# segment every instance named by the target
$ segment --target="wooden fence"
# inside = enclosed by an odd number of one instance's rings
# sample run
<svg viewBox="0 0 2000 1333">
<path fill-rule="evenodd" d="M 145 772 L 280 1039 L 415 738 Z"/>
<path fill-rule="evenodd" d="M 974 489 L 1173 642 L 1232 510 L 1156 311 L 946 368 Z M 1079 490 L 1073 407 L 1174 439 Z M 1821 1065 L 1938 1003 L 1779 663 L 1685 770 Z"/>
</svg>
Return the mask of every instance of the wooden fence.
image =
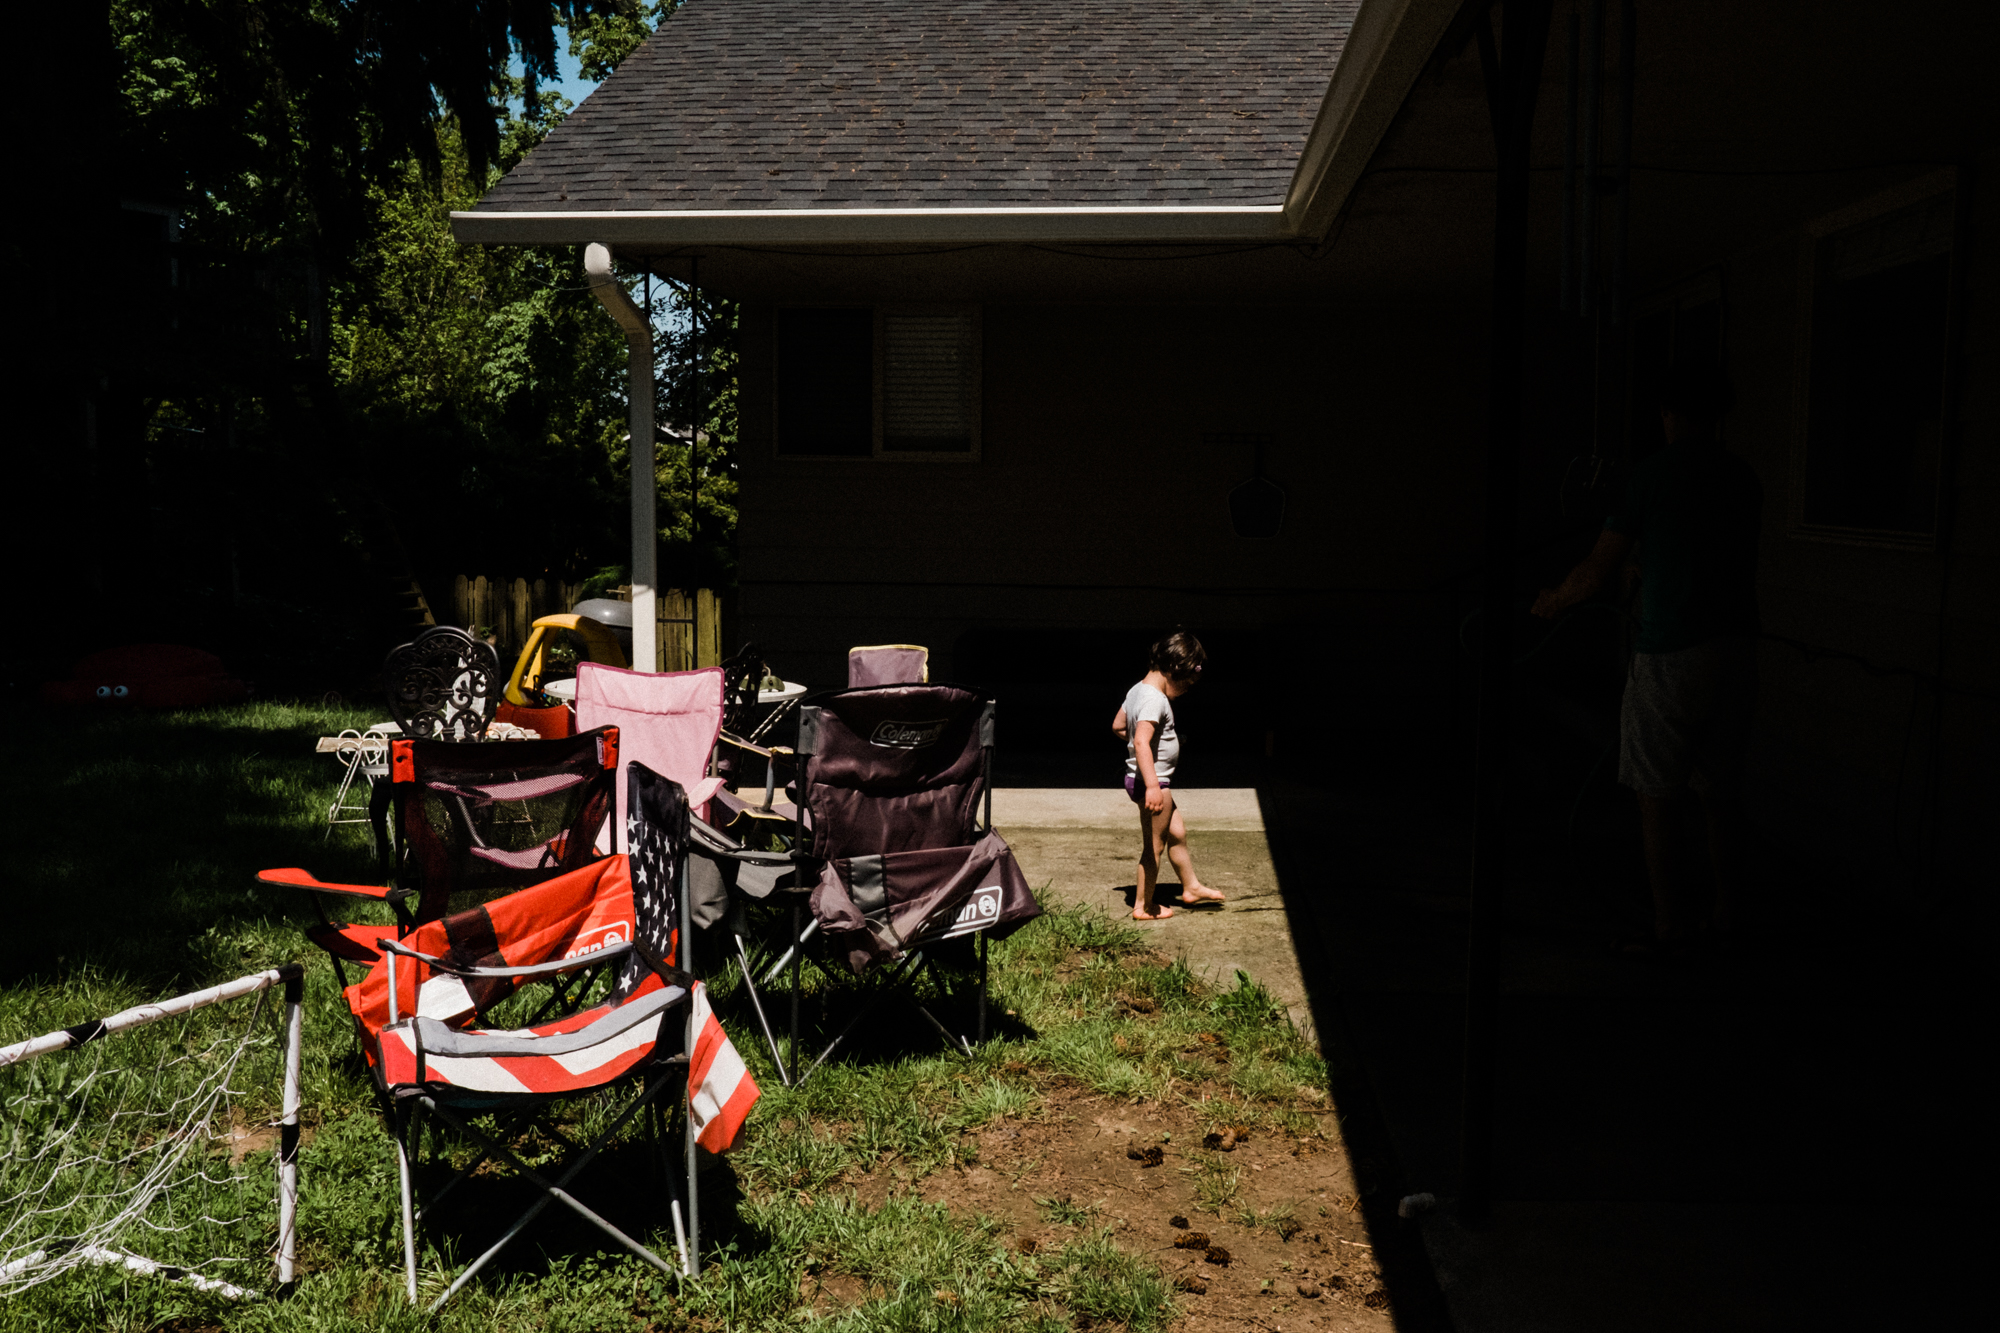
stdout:
<svg viewBox="0 0 2000 1333">
<path fill-rule="evenodd" d="M 490 627 L 507 669 L 529 636 L 535 619 L 572 610 L 582 598 L 582 585 L 540 579 L 471 577 L 460 575 L 454 581 L 454 623 L 469 628 Z M 720 597 L 710 589 L 689 590 L 661 589 L 656 599 L 658 629 L 656 671 L 674 671 L 721 663 Z M 604 594 L 619 600 L 630 600 L 630 587 L 620 587 Z"/>
</svg>

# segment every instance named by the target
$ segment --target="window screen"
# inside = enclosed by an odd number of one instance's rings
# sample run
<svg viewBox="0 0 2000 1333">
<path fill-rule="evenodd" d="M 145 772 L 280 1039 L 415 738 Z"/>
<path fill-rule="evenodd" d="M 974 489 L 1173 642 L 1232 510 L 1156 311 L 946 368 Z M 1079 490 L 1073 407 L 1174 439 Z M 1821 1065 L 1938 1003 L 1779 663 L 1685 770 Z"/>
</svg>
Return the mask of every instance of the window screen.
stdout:
<svg viewBox="0 0 2000 1333">
<path fill-rule="evenodd" d="M 1802 518 L 1809 526 L 1920 535 L 1934 531 L 1942 416 L 1954 203 L 1947 193 L 1819 239 L 1814 257 L 1813 318 Z"/>
<path fill-rule="evenodd" d="M 973 449 L 979 408 L 977 331 L 974 311 L 938 313 L 885 313 L 883 320 L 884 371 L 883 382 L 883 451 L 888 452 L 970 453 Z"/>
<path fill-rule="evenodd" d="M 776 420 L 777 446 L 780 454 L 812 456 L 870 456 L 873 451 L 873 311 L 863 308 L 799 308 L 778 310 Z"/>
</svg>

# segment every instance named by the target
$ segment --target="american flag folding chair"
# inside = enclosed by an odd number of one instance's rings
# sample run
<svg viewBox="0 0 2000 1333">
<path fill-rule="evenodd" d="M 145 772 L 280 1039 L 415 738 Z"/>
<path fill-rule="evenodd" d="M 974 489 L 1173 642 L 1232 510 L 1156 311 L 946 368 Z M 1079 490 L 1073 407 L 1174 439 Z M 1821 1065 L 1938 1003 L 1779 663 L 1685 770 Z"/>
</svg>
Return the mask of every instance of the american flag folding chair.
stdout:
<svg viewBox="0 0 2000 1333">
<path fill-rule="evenodd" d="M 595 846 L 609 822 L 619 754 L 619 732 L 612 726 L 561 739 L 480 743 L 400 739 L 389 742 L 389 783 L 394 811 L 392 876 L 387 886 L 324 882 L 300 867 L 262 871 L 257 877 L 263 884 L 311 891 L 320 922 L 307 936 L 332 955 L 344 986 L 342 959 L 369 965 L 378 961 L 381 924 L 338 924 L 327 915 L 324 895 L 386 902 L 395 910 L 398 936 L 445 916 L 455 898 L 490 897 L 579 869 L 599 856 Z"/>
<path fill-rule="evenodd" d="M 634 775 L 647 768 L 658 776 L 621 782 L 621 818 L 628 819 L 666 779 L 683 789 L 695 828 L 708 857 L 693 865 L 688 919 L 697 933 L 717 931 L 733 948 L 746 978 L 751 976 L 742 906 L 728 892 L 736 879 L 732 863 L 727 883 L 716 867 L 739 844 L 715 831 L 709 821 L 727 827 L 747 804 L 728 790 L 719 771 L 732 747 L 770 758 L 772 754 L 727 733 L 724 728 L 731 700 L 728 670 L 719 667 L 672 673 L 642 673 L 585 662 L 578 669 L 577 715 L 580 725 L 614 727 L 620 738 L 619 761 Z M 749 993 L 761 1028 L 782 1076 L 785 1063 L 754 985 Z M 790 856 L 743 852 L 743 858 L 760 864 L 749 872 L 753 880 L 767 862 L 787 872 L 793 867 Z M 693 972 L 694 941 L 690 939 L 687 964 Z"/>
<path fill-rule="evenodd" d="M 991 827 L 990 773 L 994 733 L 993 702 L 958 686 L 905 684 L 843 690 L 801 708 L 797 759 L 801 766 L 791 846 L 785 853 L 758 852 L 701 825 L 695 825 L 693 875 L 717 866 L 738 895 L 767 899 L 780 891 L 792 910 L 782 953 L 764 969 L 760 985 L 768 987 L 790 967 L 791 1062 L 777 1061 L 782 1079 L 799 1083 L 836 1051 L 885 998 L 902 993 L 954 1049 L 971 1049 L 907 988 L 951 942 L 973 936 L 977 975 L 977 1040 L 986 1038 L 987 937 L 1016 929 L 1041 911 L 1004 841 Z M 799 1068 L 801 968 L 808 959 L 831 980 L 863 980 L 872 993 L 809 1067 Z M 764 1000 L 740 935 L 737 942 L 746 985 L 762 1020 Z"/>
<path fill-rule="evenodd" d="M 688 806 L 679 787 L 634 764 L 630 780 L 649 786 L 627 830 L 631 854 L 606 857 L 504 897 L 417 927 L 402 939 L 378 938 L 378 961 L 345 993 L 396 1140 L 407 1291 L 417 1300 L 417 1155 L 425 1116 L 450 1127 L 478 1146 L 478 1156 L 428 1197 L 427 1210 L 488 1160 L 503 1164 L 541 1191 L 541 1196 L 494 1244 L 463 1268 L 430 1309 L 442 1307 L 552 1203 L 561 1204 L 661 1271 L 690 1279 L 699 1271 L 700 1241 L 695 1148 L 725 1151 L 734 1144 L 759 1091 L 710 1010 L 701 984 L 675 965 L 683 943 Z M 570 1194 L 569 1184 L 635 1116 L 642 1115 L 660 1156 L 679 1261 L 673 1265 Z M 528 1167 L 508 1144 L 536 1115 L 560 1101 L 623 1083 L 635 1093 L 594 1140 L 578 1147 L 560 1174 Z M 593 975 L 608 979 L 608 990 L 593 1002 L 591 980 L 560 990 L 527 1021 L 508 1027 L 497 1011 L 527 984 Z M 664 1093 L 681 1088 L 686 1188 L 666 1161 Z"/>
</svg>

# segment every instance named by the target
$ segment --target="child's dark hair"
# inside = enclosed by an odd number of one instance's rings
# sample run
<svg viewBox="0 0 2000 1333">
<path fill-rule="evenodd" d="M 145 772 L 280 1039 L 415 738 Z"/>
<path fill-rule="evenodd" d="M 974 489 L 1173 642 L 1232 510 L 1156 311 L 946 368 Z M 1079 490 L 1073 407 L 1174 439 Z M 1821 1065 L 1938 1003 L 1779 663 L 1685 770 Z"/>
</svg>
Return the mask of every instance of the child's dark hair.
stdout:
<svg viewBox="0 0 2000 1333">
<path fill-rule="evenodd" d="M 1149 666 L 1172 679 L 1191 682 L 1198 679 L 1206 662 L 1206 651 L 1197 637 L 1186 629 L 1178 628 L 1152 645 L 1149 657 Z"/>
</svg>

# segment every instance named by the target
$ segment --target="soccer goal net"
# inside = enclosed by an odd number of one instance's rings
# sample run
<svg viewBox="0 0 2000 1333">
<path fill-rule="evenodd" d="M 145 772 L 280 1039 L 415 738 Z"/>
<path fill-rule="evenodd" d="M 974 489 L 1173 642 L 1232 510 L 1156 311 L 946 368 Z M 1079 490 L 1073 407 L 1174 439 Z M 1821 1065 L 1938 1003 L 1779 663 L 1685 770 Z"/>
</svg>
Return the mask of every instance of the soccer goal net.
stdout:
<svg viewBox="0 0 2000 1333">
<path fill-rule="evenodd" d="M 0 1048 L 0 1300 L 88 1265 L 181 1282 L 224 1297 L 251 1298 L 270 1290 L 273 1262 L 279 1287 L 294 1277 L 303 970 L 294 963 Z M 282 1006 L 270 1004 L 272 988 L 282 988 Z"/>
</svg>

